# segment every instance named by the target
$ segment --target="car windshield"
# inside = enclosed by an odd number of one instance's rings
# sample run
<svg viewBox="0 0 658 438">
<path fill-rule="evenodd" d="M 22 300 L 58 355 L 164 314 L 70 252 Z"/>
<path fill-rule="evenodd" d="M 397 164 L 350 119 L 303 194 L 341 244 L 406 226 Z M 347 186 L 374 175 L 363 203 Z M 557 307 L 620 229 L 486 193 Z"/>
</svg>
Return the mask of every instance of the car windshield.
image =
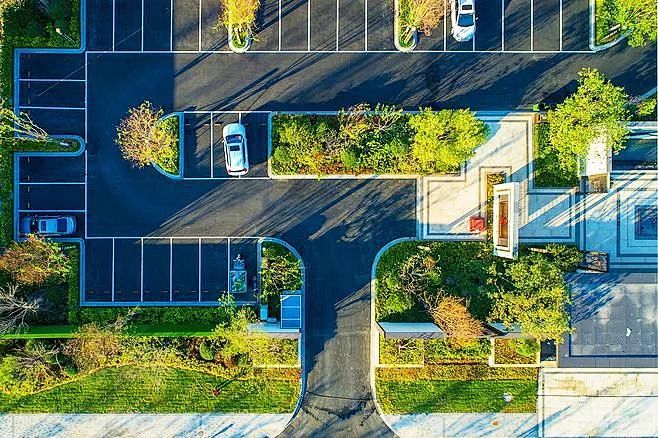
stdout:
<svg viewBox="0 0 658 438">
<path fill-rule="evenodd" d="M 233 152 L 237 152 L 240 151 L 240 144 L 233 143 L 229 143 L 229 151 Z"/>
<path fill-rule="evenodd" d="M 473 26 L 474 22 L 474 18 L 473 14 L 469 13 L 467 14 L 460 14 L 458 18 L 458 26 L 463 27 L 468 27 Z"/>
<path fill-rule="evenodd" d="M 226 143 L 229 144 L 233 144 L 237 143 L 238 144 L 242 142 L 242 138 L 241 135 L 237 134 L 233 134 L 235 135 L 228 135 L 226 138 Z"/>
<path fill-rule="evenodd" d="M 57 231 L 61 233 L 63 233 L 67 231 L 67 223 L 66 219 L 62 218 L 61 218 L 57 220 Z"/>
</svg>

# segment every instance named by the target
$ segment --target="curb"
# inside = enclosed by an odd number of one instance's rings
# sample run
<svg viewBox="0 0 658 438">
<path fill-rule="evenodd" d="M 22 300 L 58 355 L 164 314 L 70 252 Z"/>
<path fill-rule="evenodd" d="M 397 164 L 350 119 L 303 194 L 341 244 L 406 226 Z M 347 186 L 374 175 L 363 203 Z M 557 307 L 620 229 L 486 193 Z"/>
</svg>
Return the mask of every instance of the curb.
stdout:
<svg viewBox="0 0 658 438">
<path fill-rule="evenodd" d="M 396 49 L 400 52 L 405 53 L 410 53 L 414 51 L 418 44 L 419 40 L 418 30 L 414 29 L 411 46 L 407 47 L 400 46 L 400 28 L 399 17 L 400 13 L 399 0 L 394 0 L 394 45 Z"/>
<path fill-rule="evenodd" d="M 158 124 L 167 119 L 174 117 L 179 117 L 178 148 L 179 157 L 178 161 L 178 174 L 172 174 L 164 170 L 156 163 L 152 161 L 151 166 L 157 170 L 161 174 L 171 179 L 178 180 L 183 180 L 184 158 L 183 159 L 184 150 L 184 112 L 172 112 L 161 117 L 156 123 Z"/>
<path fill-rule="evenodd" d="M 589 0 L 589 46 L 592 51 L 597 52 L 605 50 L 614 46 L 619 43 L 627 37 L 630 32 L 628 31 L 624 32 L 615 40 L 605 44 L 601 45 L 596 45 L 596 0 Z"/>
</svg>

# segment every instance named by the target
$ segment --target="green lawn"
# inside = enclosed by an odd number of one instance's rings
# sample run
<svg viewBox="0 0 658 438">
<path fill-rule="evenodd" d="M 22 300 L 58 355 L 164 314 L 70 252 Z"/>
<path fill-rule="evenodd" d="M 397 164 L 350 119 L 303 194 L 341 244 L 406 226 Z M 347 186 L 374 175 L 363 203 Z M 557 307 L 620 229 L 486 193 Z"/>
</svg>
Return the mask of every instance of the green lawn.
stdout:
<svg viewBox="0 0 658 438">
<path fill-rule="evenodd" d="M 80 379 L 37 394 L 20 397 L 13 397 L 0 393 L 0 412 L 118 413 L 130 412 L 151 413 L 215 412 L 240 413 L 284 413 L 293 411 L 299 395 L 299 383 L 279 380 L 227 380 L 204 373 L 164 367 L 127 367 L 104 369 Z M 213 396 L 213 389 L 220 389 L 220 393 Z"/>
<path fill-rule="evenodd" d="M 443 413 L 456 412 L 460 413 L 481 412 L 496 412 L 529 413 L 536 411 L 537 391 L 537 380 L 482 380 L 452 381 L 436 380 L 402 381 L 377 379 L 376 383 L 378 403 L 385 413 L 403 414 L 412 413 Z M 504 393 L 509 393 L 514 397 L 510 403 L 506 403 L 502 398 Z"/>
</svg>

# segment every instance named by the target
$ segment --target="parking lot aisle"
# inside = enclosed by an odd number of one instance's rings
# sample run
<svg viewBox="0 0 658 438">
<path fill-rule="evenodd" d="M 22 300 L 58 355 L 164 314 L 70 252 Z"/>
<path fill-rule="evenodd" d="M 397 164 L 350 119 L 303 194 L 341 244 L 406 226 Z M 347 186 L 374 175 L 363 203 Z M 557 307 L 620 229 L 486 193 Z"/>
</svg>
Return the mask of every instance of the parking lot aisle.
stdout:
<svg viewBox="0 0 658 438">
<path fill-rule="evenodd" d="M 143 32 L 143 49 L 149 51 L 168 51 L 170 47 L 171 17 L 171 0 L 144 0 L 144 20 L 142 32 Z"/>
<path fill-rule="evenodd" d="M 228 239 L 202 239 L 201 244 L 201 257 L 200 261 L 201 279 L 201 301 L 216 301 L 224 293 L 228 290 Z"/>
<path fill-rule="evenodd" d="M 201 50 L 229 50 L 228 43 L 228 34 L 227 30 L 224 26 L 218 25 L 220 14 L 220 2 L 217 0 L 201 0 Z"/>
<path fill-rule="evenodd" d="M 367 2 L 367 50 L 395 50 L 394 41 L 394 31 L 393 16 L 394 12 L 392 2 L 386 1 L 377 1 L 371 0 Z"/>
<path fill-rule="evenodd" d="M 243 260 L 247 274 L 247 286 L 248 292 L 245 294 L 236 294 L 236 300 L 249 300 L 253 299 L 254 287 L 254 279 L 257 275 L 258 266 L 257 265 L 257 239 L 232 238 L 230 241 L 230 261 L 232 266 L 234 260 L 239 256 Z"/>
<path fill-rule="evenodd" d="M 84 155 L 80 155 L 75 157 L 52 157 L 24 156 L 19 158 L 19 182 L 35 182 L 39 183 L 56 182 L 75 182 L 84 183 Z"/>
<path fill-rule="evenodd" d="M 132 50 L 141 50 L 141 29 L 142 16 L 141 1 L 131 0 L 113 0 L 115 5 L 114 18 L 114 42 L 113 46 L 115 51 Z"/>
<path fill-rule="evenodd" d="M 588 0 L 571 0 L 569 1 L 563 0 L 563 8 L 562 17 L 563 21 L 562 32 L 562 50 L 590 50 L 589 45 L 589 5 Z"/>
<path fill-rule="evenodd" d="M 200 279 L 199 270 L 199 258 L 200 248 L 198 239 L 173 239 L 172 258 L 172 275 L 173 301 L 199 301 L 199 283 Z"/>
<path fill-rule="evenodd" d="M 66 107 L 79 108 L 84 109 L 85 103 L 85 95 L 84 82 L 80 81 L 20 81 L 20 106 Z"/>
<path fill-rule="evenodd" d="M 80 211 L 84 210 L 84 185 L 66 185 L 54 184 L 44 185 L 24 184 L 20 186 L 19 194 L 20 196 L 19 210 L 28 211 Z"/>
<path fill-rule="evenodd" d="M 267 176 L 267 158 L 268 136 L 268 114 L 264 113 L 244 113 L 241 117 L 241 121 L 244 125 L 246 130 L 248 143 L 248 156 L 250 165 L 250 169 L 247 175 L 248 177 L 259 176 Z"/>
<path fill-rule="evenodd" d="M 476 11 L 477 21 L 476 25 L 475 46 L 476 50 L 481 51 L 497 51 L 501 50 L 502 44 L 502 13 L 503 6 L 500 0 L 476 2 Z"/>
<path fill-rule="evenodd" d="M 199 0 L 173 0 L 173 11 L 172 50 L 185 51 L 195 51 L 199 50 L 199 31 L 200 27 L 199 14 Z"/>
<path fill-rule="evenodd" d="M 210 114 L 206 113 L 202 114 L 185 113 L 184 118 L 184 167 L 183 174 L 185 178 L 192 178 L 196 177 L 207 178 L 211 176 L 211 148 Z"/>
<path fill-rule="evenodd" d="M 281 0 L 282 4 L 281 19 L 281 50 L 286 51 L 304 51 L 308 50 L 309 40 L 309 0 Z"/>
<path fill-rule="evenodd" d="M 521 50 L 531 50 L 531 0 L 503 0 L 505 9 L 504 19 L 503 40 L 504 41 L 503 48 L 506 51 Z"/>
<path fill-rule="evenodd" d="M 85 242 L 85 288 L 84 293 L 85 301 L 92 302 L 108 302 L 112 301 L 112 239 L 90 239 Z"/>
<path fill-rule="evenodd" d="M 279 30 L 280 26 L 279 17 L 279 0 L 262 0 L 261 5 L 258 12 L 257 21 L 256 39 L 253 44 L 254 50 L 273 50 L 275 51 L 279 49 Z"/>
<path fill-rule="evenodd" d="M 141 250 L 142 248 L 140 239 L 114 239 L 114 299 L 116 302 L 127 301 L 141 301 Z"/>
<path fill-rule="evenodd" d="M 212 177 L 216 178 L 229 176 L 226 169 L 225 157 L 223 139 L 223 129 L 226 124 L 239 122 L 240 118 L 239 114 L 225 113 L 213 113 L 212 156 Z M 250 139 L 247 137 L 248 145 L 249 146 Z"/>
<path fill-rule="evenodd" d="M 170 239 L 166 238 L 160 239 L 144 239 L 142 265 L 143 263 L 143 297 L 145 302 L 152 301 L 157 301 L 168 302 L 171 298 L 171 254 L 173 247 Z"/>
<path fill-rule="evenodd" d="M 541 50 L 560 51 L 560 40 L 561 36 L 560 29 L 560 6 L 561 0 L 534 0 L 534 16 L 533 20 L 534 32 L 533 40 L 534 38 L 533 50 Z"/>
<path fill-rule="evenodd" d="M 339 13 L 338 34 L 338 50 L 346 50 L 361 51 L 365 50 L 365 0 L 337 0 Z"/>
<path fill-rule="evenodd" d="M 84 138 L 85 132 L 85 110 L 57 109 L 40 109 L 25 107 L 21 107 L 20 110 L 28 114 L 33 121 L 50 135 L 77 135 Z"/>
<path fill-rule="evenodd" d="M 311 0 L 310 21 L 311 28 L 310 43 L 311 50 L 335 50 L 337 43 L 337 30 L 336 26 L 337 20 L 337 0 Z"/>
<path fill-rule="evenodd" d="M 112 50 L 113 32 L 113 2 L 106 0 L 86 0 L 86 48 L 89 50 Z"/>
<path fill-rule="evenodd" d="M 419 32 L 419 37 L 417 50 L 422 50 L 443 51 L 451 37 L 449 31 L 449 25 L 450 17 L 449 12 L 450 0 L 445 0 L 445 3 L 441 0 L 437 0 L 441 5 L 442 10 L 446 12 L 436 27 L 430 31 L 430 36 Z"/>
</svg>

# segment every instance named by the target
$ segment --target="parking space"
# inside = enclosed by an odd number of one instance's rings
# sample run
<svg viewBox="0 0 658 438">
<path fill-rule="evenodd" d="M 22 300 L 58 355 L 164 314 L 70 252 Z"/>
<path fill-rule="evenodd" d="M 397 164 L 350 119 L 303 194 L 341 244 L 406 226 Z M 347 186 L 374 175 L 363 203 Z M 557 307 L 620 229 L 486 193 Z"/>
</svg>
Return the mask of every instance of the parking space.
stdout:
<svg viewBox="0 0 658 438">
<path fill-rule="evenodd" d="M 234 294 L 237 301 L 254 301 L 257 285 L 258 238 L 144 237 L 140 238 L 94 238 L 86 240 L 85 263 L 85 302 L 140 303 L 208 303 L 215 302 L 228 291 L 229 277 L 232 262 L 239 257 L 244 261 L 247 277 L 247 292 Z"/>
<path fill-rule="evenodd" d="M 223 128 L 229 123 L 242 123 L 245 127 L 247 135 L 248 155 L 250 166 L 249 173 L 241 178 L 267 177 L 268 112 L 185 112 L 185 118 L 184 173 L 185 179 L 216 179 L 231 178 L 228 174 L 226 168 L 223 138 Z"/>
<path fill-rule="evenodd" d="M 393 1 L 344 0 L 263 0 L 257 15 L 256 34 L 249 52 L 363 52 L 394 51 L 393 38 Z M 477 24 L 474 37 L 462 43 L 452 37 L 452 26 L 450 16 L 453 0 L 444 0 L 444 18 L 430 35 L 421 35 L 416 51 L 499 52 L 529 52 L 588 51 L 588 31 L 587 0 L 579 0 L 563 4 L 563 0 L 499 0 L 476 3 Z M 220 1 L 200 0 L 145 0 L 138 2 L 127 0 L 114 0 L 109 15 L 105 5 L 99 5 L 97 14 L 110 16 L 111 33 L 109 38 L 103 31 L 96 30 L 90 35 L 91 45 L 107 50 L 126 51 L 229 52 L 227 30 L 217 24 L 220 13 Z"/>
</svg>

